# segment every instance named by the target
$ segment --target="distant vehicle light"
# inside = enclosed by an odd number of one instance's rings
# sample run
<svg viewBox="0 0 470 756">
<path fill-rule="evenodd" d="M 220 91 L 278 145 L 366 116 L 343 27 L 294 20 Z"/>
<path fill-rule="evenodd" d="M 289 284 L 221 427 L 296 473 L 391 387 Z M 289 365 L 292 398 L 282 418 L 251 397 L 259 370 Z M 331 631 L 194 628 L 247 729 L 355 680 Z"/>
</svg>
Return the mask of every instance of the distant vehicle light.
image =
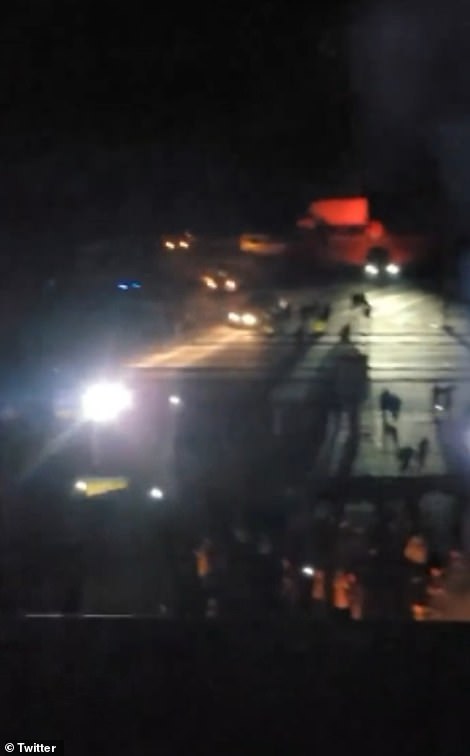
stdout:
<svg viewBox="0 0 470 756">
<path fill-rule="evenodd" d="M 131 408 L 132 404 L 132 394 L 128 388 L 121 383 L 113 382 L 102 382 L 91 386 L 86 390 L 82 397 L 82 414 L 84 420 L 99 423 L 111 422 L 117 419 L 122 413 Z"/>
<path fill-rule="evenodd" d="M 232 279 L 227 279 L 224 285 L 226 290 L 230 291 L 234 291 L 237 289 L 237 285 L 235 281 Z"/>
<path fill-rule="evenodd" d="M 378 267 L 372 264 L 367 264 L 365 267 L 365 271 L 367 275 L 373 276 L 377 276 L 379 272 Z"/>
<path fill-rule="evenodd" d="M 283 309 L 287 309 L 288 307 L 288 302 L 286 299 L 282 298 L 281 298 L 278 303 L 280 308 Z"/>
<path fill-rule="evenodd" d="M 82 480 L 77 480 L 74 485 L 74 488 L 76 491 L 86 493 L 88 487 L 86 481 Z"/>
<path fill-rule="evenodd" d="M 179 247 L 182 248 L 186 249 L 189 248 L 189 243 L 185 241 L 180 241 L 179 243 Z"/>
<path fill-rule="evenodd" d="M 162 490 L 157 487 L 153 487 L 149 489 L 148 494 L 149 498 L 157 500 L 161 500 L 164 498 L 164 494 Z"/>
<path fill-rule="evenodd" d="M 254 315 L 250 313 L 244 313 L 241 319 L 243 324 L 250 327 L 256 325 L 258 321 L 257 317 Z"/>
<path fill-rule="evenodd" d="M 118 285 L 117 283 L 117 288 L 121 290 L 128 290 L 129 288 L 128 284 L 120 283 Z"/>
<path fill-rule="evenodd" d="M 132 284 L 132 288 L 138 289 L 142 288 L 142 286 L 140 282 L 133 282 Z"/>
<path fill-rule="evenodd" d="M 168 249 L 174 250 L 175 249 L 175 245 L 174 243 L 170 241 L 166 241 L 165 243 L 165 247 Z"/>
<path fill-rule="evenodd" d="M 233 312 L 229 312 L 228 315 L 228 320 L 233 323 L 239 323 L 241 320 L 241 316 L 237 313 Z"/>
<path fill-rule="evenodd" d="M 313 577 L 315 573 L 315 571 L 313 567 L 309 566 L 303 566 L 301 570 L 302 574 L 309 577 Z"/>
<path fill-rule="evenodd" d="M 207 275 L 204 279 L 206 286 L 211 289 L 217 289 L 217 283 L 212 277 L 208 276 Z"/>
<path fill-rule="evenodd" d="M 391 275 L 398 275 L 400 272 L 400 267 L 393 263 L 389 263 L 386 268 L 386 272 Z"/>
<path fill-rule="evenodd" d="M 180 406 L 181 404 L 181 399 L 179 396 L 175 395 L 171 395 L 169 398 L 169 403 L 174 406 Z"/>
</svg>

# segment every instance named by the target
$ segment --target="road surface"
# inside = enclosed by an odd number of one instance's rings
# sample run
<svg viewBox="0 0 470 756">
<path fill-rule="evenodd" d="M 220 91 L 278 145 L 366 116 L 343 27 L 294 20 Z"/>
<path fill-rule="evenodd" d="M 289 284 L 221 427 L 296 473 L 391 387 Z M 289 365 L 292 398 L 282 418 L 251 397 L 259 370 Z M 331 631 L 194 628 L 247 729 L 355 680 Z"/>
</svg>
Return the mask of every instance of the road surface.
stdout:
<svg viewBox="0 0 470 756">
<path fill-rule="evenodd" d="M 455 384 L 455 415 L 461 415 L 465 406 L 470 363 L 470 321 L 465 310 L 450 309 L 446 331 L 443 327 L 441 303 L 436 296 L 404 281 L 384 287 L 362 286 L 372 305 L 371 319 L 351 308 L 350 297 L 358 284 L 342 283 L 278 292 L 289 297 L 295 309 L 317 300 L 330 302 L 332 312 L 327 332 L 316 343 L 299 345 L 293 335 L 299 322 L 296 314 L 283 333 L 271 339 L 255 333 L 229 328 L 224 318 L 234 299 L 212 300 L 212 324 L 204 323 L 197 331 L 176 337 L 172 343 L 142 350 L 125 366 L 136 391 L 136 413 L 118 428 L 122 453 L 113 464 L 102 456 L 110 472 L 121 472 L 121 463 L 157 484 L 170 489 L 183 479 L 191 491 L 198 481 L 234 488 L 252 467 L 259 466 L 263 476 L 291 463 L 308 475 L 396 476 L 400 473 L 393 436 L 384 433 L 379 404 L 380 391 L 387 389 L 402 399 L 402 411 L 396 427 L 398 445 L 415 447 L 423 437 L 429 440 L 430 450 L 422 470 L 413 464 L 405 475 L 443 475 L 460 455 L 459 464 L 465 461 L 464 428 L 447 425 L 437 429 L 431 413 L 431 390 L 435 381 Z M 368 385 L 351 430 L 351 415 L 325 412 L 334 394 L 354 389 L 352 362 L 339 367 L 340 350 L 347 348 L 361 352 L 368 357 Z M 339 332 L 347 325 L 351 327 L 350 344 L 339 347 Z M 271 454 L 273 445 L 278 453 L 275 463 Z"/>
<path fill-rule="evenodd" d="M 379 405 L 379 395 L 385 388 L 401 398 L 402 409 L 396 428 L 398 445 L 415 447 L 423 437 L 430 441 L 430 452 L 423 467 L 412 464 L 406 474 L 443 474 L 448 470 L 450 451 L 460 444 L 452 427 L 435 425 L 431 408 L 431 391 L 434 384 L 455 386 L 454 415 L 459 416 L 464 409 L 470 376 L 470 320 L 464 309 L 450 309 L 446 323 L 451 328 L 443 329 L 442 308 L 439 298 L 405 283 L 384 288 L 369 287 L 366 294 L 372 306 L 372 316 L 366 319 L 360 310 L 353 310 L 349 304 L 350 287 L 346 287 L 336 300 L 328 332 L 297 364 L 291 376 L 276 392 L 274 400 L 286 406 L 307 401 L 307 397 L 315 397 L 312 385 L 322 373 L 322 367 L 338 346 L 338 334 L 345 325 L 351 326 L 351 343 L 367 357 L 369 382 L 367 399 L 361 406 L 356 448 L 351 454 L 347 472 L 357 475 L 393 476 L 399 473 L 394 440 L 390 434 L 384 433 L 383 420 Z M 316 469 L 333 476 L 341 471 L 346 447 L 351 441 L 350 425 L 345 412 L 341 417 L 329 418 L 325 441 L 315 464 Z M 347 371 L 342 375 L 346 385 L 349 377 Z M 391 426 L 396 424 L 389 418 Z"/>
<path fill-rule="evenodd" d="M 447 471 L 449 449 L 459 444 L 459 439 L 449 437 L 449 429 L 440 430 L 434 422 L 431 407 L 431 390 L 435 383 L 455 385 L 455 415 L 460 414 L 465 405 L 470 371 L 470 320 L 464 309 L 451 310 L 447 317 L 448 330 L 443 330 L 442 307 L 439 297 L 405 282 L 382 287 L 368 285 L 363 288 L 372 306 L 372 317 L 368 318 L 350 306 L 350 296 L 356 285 L 348 284 L 300 289 L 289 295 L 295 306 L 320 299 L 332 303 L 332 313 L 327 333 L 313 345 L 300 350 L 293 337 L 297 322 L 295 317 L 284 334 L 271 340 L 258 334 L 234 330 L 223 324 L 216 324 L 204 329 L 197 335 L 165 349 L 150 350 L 133 361 L 132 367 L 139 380 L 166 384 L 168 392 L 201 391 L 207 401 L 216 396 L 240 396 L 247 387 L 258 382 L 274 409 L 279 407 L 285 418 L 292 412 L 299 414 L 320 399 L 315 387 L 325 375 L 325 367 L 336 353 L 341 329 L 348 324 L 351 329 L 350 343 L 367 357 L 369 372 L 368 396 L 360 408 L 357 446 L 347 472 L 357 475 L 397 475 L 399 471 L 393 438 L 383 432 L 383 422 L 379 407 L 379 394 L 386 388 L 402 399 L 402 411 L 396 427 L 399 446 L 416 446 L 423 437 L 430 441 L 430 451 L 422 469 L 413 463 L 406 474 L 442 474 Z M 348 417 L 329 419 L 325 440 L 315 465 L 333 476 L 342 470 L 344 451 L 351 437 Z M 346 387 L 350 377 L 349 370 L 339 371 L 339 378 Z M 277 431 L 282 434 L 284 420 L 280 419 Z M 239 416 L 240 424 L 247 419 Z"/>
</svg>

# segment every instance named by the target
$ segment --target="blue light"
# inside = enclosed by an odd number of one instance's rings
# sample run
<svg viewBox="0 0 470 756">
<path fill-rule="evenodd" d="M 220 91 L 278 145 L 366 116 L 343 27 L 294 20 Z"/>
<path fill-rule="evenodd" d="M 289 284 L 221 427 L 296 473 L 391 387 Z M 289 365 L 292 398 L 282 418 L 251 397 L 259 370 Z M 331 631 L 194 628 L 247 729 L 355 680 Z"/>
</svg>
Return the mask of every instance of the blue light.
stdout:
<svg viewBox="0 0 470 756">
<path fill-rule="evenodd" d="M 132 288 L 139 289 L 141 288 L 141 283 L 137 282 L 133 282 L 132 284 Z"/>
<path fill-rule="evenodd" d="M 126 284 L 121 283 L 117 285 L 117 288 L 121 290 L 128 290 L 129 286 Z"/>
</svg>

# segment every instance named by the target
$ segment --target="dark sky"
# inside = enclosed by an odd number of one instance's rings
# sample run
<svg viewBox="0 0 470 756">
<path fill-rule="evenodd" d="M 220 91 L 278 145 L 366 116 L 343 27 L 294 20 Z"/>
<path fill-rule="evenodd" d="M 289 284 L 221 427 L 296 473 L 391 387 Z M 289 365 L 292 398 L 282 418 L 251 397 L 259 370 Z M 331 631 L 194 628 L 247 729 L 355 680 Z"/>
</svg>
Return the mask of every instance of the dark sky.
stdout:
<svg viewBox="0 0 470 756">
<path fill-rule="evenodd" d="M 6 225 L 26 224 L 33 228 L 90 223 L 103 228 L 115 225 L 117 217 L 123 225 L 169 224 L 187 226 L 227 225 L 288 222 L 318 182 L 335 182 L 339 172 L 346 176 L 351 167 L 350 146 L 348 69 L 344 51 L 344 25 L 349 17 L 346 2 L 327 3 L 323 11 L 312 4 L 303 12 L 284 2 L 220 4 L 207 12 L 197 3 L 188 11 L 178 4 L 52 2 L 36 0 L 3 12 L 0 75 L 2 114 L 0 121 L 0 154 L 3 164 L 0 191 Z"/>
<path fill-rule="evenodd" d="M 371 4 L 351 30 L 351 77 L 362 104 L 362 137 L 364 165 L 369 187 L 377 191 L 401 191 L 406 194 L 424 195 L 438 181 L 446 195 L 462 194 L 465 185 L 470 186 L 470 170 L 462 165 L 470 166 L 470 131 L 467 117 L 470 112 L 470 48 L 468 44 L 470 29 L 470 6 L 463 0 L 383 0 Z M 457 121 L 457 130 L 448 130 L 447 123 Z M 467 196 L 470 201 L 470 190 L 466 189 Z"/>
</svg>

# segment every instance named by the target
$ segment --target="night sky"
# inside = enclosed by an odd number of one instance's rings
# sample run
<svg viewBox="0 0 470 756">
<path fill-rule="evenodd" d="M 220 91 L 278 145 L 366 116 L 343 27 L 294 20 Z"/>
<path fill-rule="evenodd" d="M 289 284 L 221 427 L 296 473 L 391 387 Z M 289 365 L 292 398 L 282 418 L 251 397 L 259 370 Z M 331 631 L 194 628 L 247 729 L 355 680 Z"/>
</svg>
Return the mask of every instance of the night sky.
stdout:
<svg viewBox="0 0 470 756">
<path fill-rule="evenodd" d="M 344 31 L 350 17 L 346 2 L 327 3 L 323 11 L 313 6 L 295 11 L 286 3 L 239 3 L 208 11 L 196 3 L 189 12 L 177 4 L 163 4 L 118 3 L 36 2 L 18 3 L 9 11 L 3 11 L 0 77 L 2 116 L 0 126 L 0 157 L 3 163 L 0 185 L 4 229 L 22 228 L 28 231 L 68 231 L 86 234 L 182 227 L 219 231 L 258 226 L 283 227 L 293 222 L 319 183 L 334 186 L 340 176 L 354 175 L 354 153 L 351 143 L 351 97 Z"/>
</svg>

